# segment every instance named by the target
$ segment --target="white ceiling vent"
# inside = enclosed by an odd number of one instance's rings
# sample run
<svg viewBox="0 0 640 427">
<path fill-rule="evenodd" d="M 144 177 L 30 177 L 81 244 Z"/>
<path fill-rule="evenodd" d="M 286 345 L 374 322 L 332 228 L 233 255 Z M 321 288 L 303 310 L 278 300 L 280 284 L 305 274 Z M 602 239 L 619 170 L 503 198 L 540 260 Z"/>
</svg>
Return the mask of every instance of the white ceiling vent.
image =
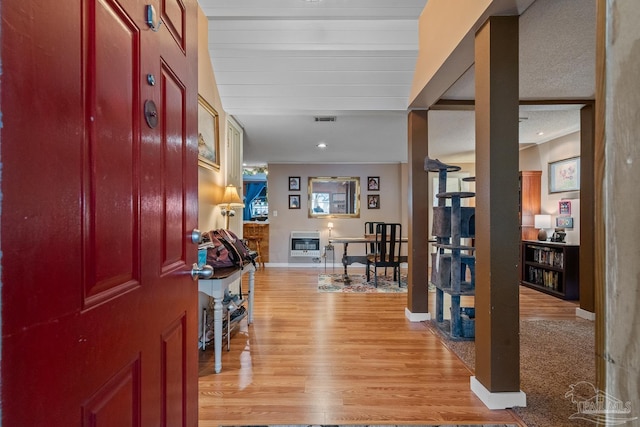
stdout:
<svg viewBox="0 0 640 427">
<path fill-rule="evenodd" d="M 335 122 L 336 120 L 336 116 L 317 116 L 313 118 L 315 122 Z"/>
</svg>

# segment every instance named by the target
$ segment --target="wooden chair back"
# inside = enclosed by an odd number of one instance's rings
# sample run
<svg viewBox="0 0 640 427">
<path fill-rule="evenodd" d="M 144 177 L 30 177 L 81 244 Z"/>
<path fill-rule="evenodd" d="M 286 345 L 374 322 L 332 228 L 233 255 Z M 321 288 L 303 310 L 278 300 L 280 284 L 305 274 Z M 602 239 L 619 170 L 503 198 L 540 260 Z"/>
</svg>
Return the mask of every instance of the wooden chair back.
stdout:
<svg viewBox="0 0 640 427">
<path fill-rule="evenodd" d="M 365 236 L 368 235 L 374 236 L 376 233 L 378 223 L 379 224 L 385 224 L 382 222 L 367 221 L 369 222 L 365 222 Z M 367 245 L 366 246 L 366 255 L 373 254 L 377 252 L 378 252 L 376 248 L 376 243 L 373 241 Z"/>
<path fill-rule="evenodd" d="M 380 266 L 398 266 L 400 265 L 402 226 L 398 223 L 378 223 L 376 226 L 375 240 L 376 252 L 376 264 Z"/>
</svg>

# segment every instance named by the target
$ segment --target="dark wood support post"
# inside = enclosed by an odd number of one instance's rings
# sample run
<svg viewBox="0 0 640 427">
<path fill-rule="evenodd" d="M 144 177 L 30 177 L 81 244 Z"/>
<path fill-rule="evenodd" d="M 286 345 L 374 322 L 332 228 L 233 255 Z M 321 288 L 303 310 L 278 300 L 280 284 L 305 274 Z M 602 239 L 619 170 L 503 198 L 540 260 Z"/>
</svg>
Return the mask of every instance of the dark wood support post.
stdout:
<svg viewBox="0 0 640 427">
<path fill-rule="evenodd" d="M 428 312 L 428 274 L 427 261 L 429 256 L 428 241 L 429 222 L 431 205 L 428 195 L 429 181 L 428 173 L 424 171 L 424 160 L 428 154 L 428 119 L 426 110 L 409 111 L 408 118 L 408 171 L 409 175 L 408 184 L 409 192 L 408 201 L 409 205 L 408 214 L 408 235 L 409 239 L 408 248 L 408 286 L 407 317 L 413 321 L 429 320 L 430 316 Z"/>
<path fill-rule="evenodd" d="M 581 108 L 581 131 L 580 135 L 581 145 L 581 152 L 580 197 L 580 255 L 579 259 L 580 271 L 579 285 L 580 291 L 580 309 L 595 314 L 595 258 L 594 254 L 595 234 L 595 175 L 594 171 L 595 155 L 595 109 L 593 103 Z M 588 317 L 586 313 L 582 313 L 581 316 Z"/>
<path fill-rule="evenodd" d="M 518 17 L 514 16 L 490 17 L 475 35 L 476 121 L 476 311 L 476 376 L 471 379 L 471 388 L 489 408 L 496 409 L 526 405 L 526 396 L 520 391 L 519 304 L 519 240 L 518 199 L 519 139 L 518 118 L 519 108 Z"/>
</svg>

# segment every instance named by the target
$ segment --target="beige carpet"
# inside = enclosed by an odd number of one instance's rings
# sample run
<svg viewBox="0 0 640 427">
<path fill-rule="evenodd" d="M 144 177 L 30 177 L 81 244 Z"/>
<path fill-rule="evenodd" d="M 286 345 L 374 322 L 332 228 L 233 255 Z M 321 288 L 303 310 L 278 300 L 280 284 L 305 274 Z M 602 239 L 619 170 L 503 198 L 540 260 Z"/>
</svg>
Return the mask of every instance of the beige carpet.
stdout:
<svg viewBox="0 0 640 427">
<path fill-rule="evenodd" d="M 521 389 L 526 393 L 527 407 L 513 409 L 530 427 L 560 427 L 595 426 L 594 422 L 577 419 L 577 406 L 567 394 L 572 390 L 571 386 L 583 382 L 595 384 L 594 322 L 576 318 L 576 320 L 526 320 L 520 322 L 521 344 Z M 471 341 L 453 341 L 446 338 L 432 321 L 426 322 L 430 329 L 440 336 L 447 347 L 451 349 L 473 372 L 475 364 L 475 343 Z"/>
</svg>

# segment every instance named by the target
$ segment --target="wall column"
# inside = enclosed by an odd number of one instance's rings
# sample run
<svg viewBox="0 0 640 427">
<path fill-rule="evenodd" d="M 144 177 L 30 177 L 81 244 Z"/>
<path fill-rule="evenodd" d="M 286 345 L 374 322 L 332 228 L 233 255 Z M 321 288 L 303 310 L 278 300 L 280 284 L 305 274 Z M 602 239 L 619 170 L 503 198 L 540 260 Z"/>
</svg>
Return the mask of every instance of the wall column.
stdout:
<svg viewBox="0 0 640 427">
<path fill-rule="evenodd" d="M 579 283 L 579 296 L 580 309 L 575 310 L 578 316 L 594 320 L 595 316 L 595 249 L 594 245 L 595 239 L 595 186 L 596 182 L 594 169 L 595 155 L 595 109 L 593 103 L 581 108 L 580 157 L 581 155 L 580 188 L 580 243 L 579 266 L 580 270 Z"/>
<path fill-rule="evenodd" d="M 597 365 L 604 367 L 605 372 L 598 372 L 599 380 L 605 382 L 604 390 L 611 399 L 618 399 L 630 408 L 630 413 L 604 414 L 637 427 L 640 414 L 640 388 L 637 381 L 640 376 L 640 360 L 637 355 L 640 344 L 640 316 L 638 298 L 640 294 L 640 264 L 637 257 L 640 252 L 640 229 L 638 225 L 640 169 L 640 147 L 638 141 L 640 126 L 637 115 L 640 105 L 637 87 L 640 64 L 640 28 L 637 24 L 640 16 L 640 2 L 616 0 L 598 6 L 598 21 L 606 19 L 606 30 L 600 34 L 604 43 L 598 65 L 598 83 L 602 82 L 605 86 L 598 89 L 596 100 L 604 109 L 598 119 L 603 121 L 598 127 L 604 134 L 597 133 L 605 145 L 596 151 L 597 177 L 603 176 L 601 208 L 604 221 L 604 234 L 599 234 L 604 240 L 604 256 L 595 260 L 605 266 L 602 311 L 596 311 L 597 324 L 596 339 L 598 348 Z M 604 159 L 598 156 L 604 153 Z"/>
<path fill-rule="evenodd" d="M 407 306 L 405 313 L 408 319 L 412 321 L 431 320 L 428 311 L 428 261 L 429 257 L 428 240 L 428 226 L 431 209 L 428 196 L 428 173 L 424 171 L 424 160 L 428 154 L 428 118 L 426 110 L 409 111 L 408 118 L 408 171 L 409 175 L 408 186 L 409 193 L 408 200 L 408 234 L 409 241 L 408 262 L 409 266 L 407 282 L 408 286 L 408 293 Z"/>
<path fill-rule="evenodd" d="M 518 119 L 519 107 L 518 16 L 490 17 L 477 32 L 475 42 L 476 124 L 476 328 L 476 350 L 475 377 L 471 377 L 471 388 L 490 409 L 502 409 L 515 406 L 526 406 L 526 395 L 520 391 L 519 334 L 519 243 L 518 200 L 519 138 Z"/>
</svg>

